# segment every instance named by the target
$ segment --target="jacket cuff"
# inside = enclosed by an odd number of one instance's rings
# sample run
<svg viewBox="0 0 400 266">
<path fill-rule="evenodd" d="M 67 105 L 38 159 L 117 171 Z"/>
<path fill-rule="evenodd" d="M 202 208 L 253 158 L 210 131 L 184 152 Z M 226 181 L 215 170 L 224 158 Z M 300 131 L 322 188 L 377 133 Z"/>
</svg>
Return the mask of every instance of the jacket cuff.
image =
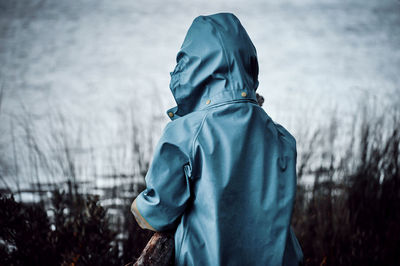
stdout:
<svg viewBox="0 0 400 266">
<path fill-rule="evenodd" d="M 135 218 L 135 219 L 140 227 L 143 229 L 147 229 L 153 231 L 159 231 L 154 228 L 154 227 L 150 225 L 147 221 L 142 215 L 139 210 L 137 206 L 137 197 L 133 202 L 131 206 L 131 211 Z"/>
</svg>

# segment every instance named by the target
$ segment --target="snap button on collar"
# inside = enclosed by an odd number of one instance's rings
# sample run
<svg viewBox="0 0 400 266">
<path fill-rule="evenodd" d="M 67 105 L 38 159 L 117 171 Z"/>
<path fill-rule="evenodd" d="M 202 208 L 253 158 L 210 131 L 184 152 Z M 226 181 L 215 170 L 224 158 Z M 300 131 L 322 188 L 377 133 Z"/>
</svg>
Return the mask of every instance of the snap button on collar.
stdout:
<svg viewBox="0 0 400 266">
<path fill-rule="evenodd" d="M 171 119 L 174 115 L 174 113 L 173 112 L 169 112 L 168 114 L 170 118 L 171 116 Z"/>
</svg>

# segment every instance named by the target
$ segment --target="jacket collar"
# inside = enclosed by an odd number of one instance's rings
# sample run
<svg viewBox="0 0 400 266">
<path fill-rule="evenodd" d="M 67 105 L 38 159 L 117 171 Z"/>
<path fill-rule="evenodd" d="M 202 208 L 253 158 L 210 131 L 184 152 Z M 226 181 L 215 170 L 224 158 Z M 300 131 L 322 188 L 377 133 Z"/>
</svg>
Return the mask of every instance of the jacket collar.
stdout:
<svg viewBox="0 0 400 266">
<path fill-rule="evenodd" d="M 242 90 L 227 90 L 213 96 L 212 96 L 200 105 L 198 111 L 203 110 L 219 105 L 232 102 L 252 102 L 257 104 L 256 92 L 252 89 L 244 89 Z M 178 105 L 167 110 L 166 113 L 171 120 L 175 120 L 181 117 L 178 113 L 177 115 Z"/>
</svg>

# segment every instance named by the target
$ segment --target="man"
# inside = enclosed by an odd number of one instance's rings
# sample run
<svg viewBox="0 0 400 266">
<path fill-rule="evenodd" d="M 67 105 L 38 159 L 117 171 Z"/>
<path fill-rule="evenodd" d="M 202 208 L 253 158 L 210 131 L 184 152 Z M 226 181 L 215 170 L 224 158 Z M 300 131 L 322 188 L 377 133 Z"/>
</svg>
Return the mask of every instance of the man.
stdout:
<svg viewBox="0 0 400 266">
<path fill-rule="evenodd" d="M 173 122 L 168 123 L 155 149 L 154 157 L 146 176 L 146 188 L 133 202 L 132 211 L 141 227 L 156 231 L 175 230 L 175 265 L 298 265 L 302 258 L 302 252 L 290 225 L 296 186 L 296 142 L 293 136 L 279 124 L 275 124 L 256 101 L 256 90 L 258 86 L 258 64 L 256 50 L 242 25 L 234 15 L 228 12 L 195 18 L 177 55 L 177 64 L 171 75 L 170 88 L 178 105 L 166 112 Z"/>
</svg>

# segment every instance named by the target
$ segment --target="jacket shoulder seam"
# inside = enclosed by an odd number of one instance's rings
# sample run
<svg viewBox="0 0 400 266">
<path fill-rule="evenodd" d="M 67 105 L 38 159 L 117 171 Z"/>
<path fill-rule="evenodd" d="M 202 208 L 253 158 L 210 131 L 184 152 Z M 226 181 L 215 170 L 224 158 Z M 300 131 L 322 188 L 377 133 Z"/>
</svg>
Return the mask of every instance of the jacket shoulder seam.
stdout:
<svg viewBox="0 0 400 266">
<path fill-rule="evenodd" d="M 194 159 L 194 153 L 195 143 L 198 138 L 200 132 L 205 122 L 206 118 L 208 114 L 208 112 L 206 112 L 203 117 L 201 122 L 194 136 L 191 146 L 191 156 L 193 161 Z"/>
</svg>

